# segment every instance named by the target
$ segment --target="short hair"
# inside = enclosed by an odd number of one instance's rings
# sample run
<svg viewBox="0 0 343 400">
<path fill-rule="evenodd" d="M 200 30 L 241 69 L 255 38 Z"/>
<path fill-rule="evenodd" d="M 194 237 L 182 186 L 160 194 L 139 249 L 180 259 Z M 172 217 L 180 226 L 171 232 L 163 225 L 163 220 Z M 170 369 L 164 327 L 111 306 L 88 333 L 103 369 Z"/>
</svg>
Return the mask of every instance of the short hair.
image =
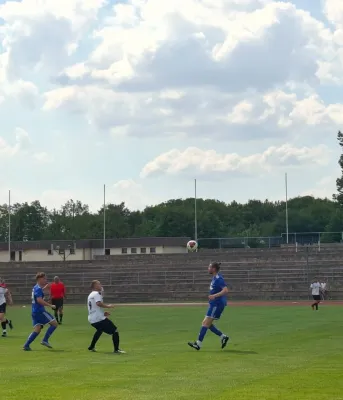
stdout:
<svg viewBox="0 0 343 400">
<path fill-rule="evenodd" d="M 60 277 L 56 276 L 54 277 L 54 281 L 57 280 L 59 280 L 59 278 Z"/>
<path fill-rule="evenodd" d="M 95 285 L 100 282 L 97 280 L 93 280 L 91 283 L 91 289 L 94 289 Z"/>
<path fill-rule="evenodd" d="M 221 263 L 219 262 L 213 262 L 209 265 L 217 271 L 221 270 L 220 269 Z"/>
<path fill-rule="evenodd" d="M 39 279 L 46 277 L 46 274 L 44 272 L 40 272 L 36 274 L 36 281 Z"/>
</svg>

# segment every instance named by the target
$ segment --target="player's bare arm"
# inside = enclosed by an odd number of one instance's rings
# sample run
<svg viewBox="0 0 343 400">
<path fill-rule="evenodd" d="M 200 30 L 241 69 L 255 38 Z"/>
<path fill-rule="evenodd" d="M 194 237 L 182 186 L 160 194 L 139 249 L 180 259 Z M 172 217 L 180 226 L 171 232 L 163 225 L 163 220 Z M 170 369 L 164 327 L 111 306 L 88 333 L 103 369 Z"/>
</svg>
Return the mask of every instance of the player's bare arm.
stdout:
<svg viewBox="0 0 343 400">
<path fill-rule="evenodd" d="M 112 304 L 104 304 L 104 303 L 100 301 L 96 303 L 97 306 L 103 308 L 109 309 L 113 309 L 115 306 Z"/>
<path fill-rule="evenodd" d="M 37 299 L 37 303 L 38 303 L 43 306 L 52 308 L 53 310 L 55 307 L 55 306 L 45 301 L 40 297 L 38 298 Z"/>
</svg>

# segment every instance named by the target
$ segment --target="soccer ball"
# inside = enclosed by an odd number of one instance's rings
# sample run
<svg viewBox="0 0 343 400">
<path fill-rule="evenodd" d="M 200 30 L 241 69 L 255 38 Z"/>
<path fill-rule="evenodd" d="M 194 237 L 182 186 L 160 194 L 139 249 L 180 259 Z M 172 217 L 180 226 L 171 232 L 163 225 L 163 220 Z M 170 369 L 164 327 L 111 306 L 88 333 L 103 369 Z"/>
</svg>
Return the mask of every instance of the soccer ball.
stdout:
<svg viewBox="0 0 343 400">
<path fill-rule="evenodd" d="M 190 240 L 187 244 L 187 247 L 188 251 L 192 252 L 196 251 L 198 247 L 198 243 L 194 240 Z"/>
</svg>

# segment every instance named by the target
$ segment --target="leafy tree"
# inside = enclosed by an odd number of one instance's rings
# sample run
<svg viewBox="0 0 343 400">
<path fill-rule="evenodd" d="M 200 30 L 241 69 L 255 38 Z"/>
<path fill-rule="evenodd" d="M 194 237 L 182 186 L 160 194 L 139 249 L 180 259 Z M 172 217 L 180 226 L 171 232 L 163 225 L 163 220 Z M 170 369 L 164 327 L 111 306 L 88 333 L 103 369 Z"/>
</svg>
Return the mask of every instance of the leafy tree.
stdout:
<svg viewBox="0 0 343 400">
<path fill-rule="evenodd" d="M 267 240 L 253 238 L 273 236 L 278 237 L 285 232 L 285 202 L 250 200 L 245 205 L 235 202 L 227 203 L 213 199 L 197 199 L 198 238 L 208 238 L 206 246 L 217 247 L 219 242 L 213 238 L 238 238 L 233 241 L 226 241 L 227 245 L 237 242 L 241 246 L 260 246 L 267 245 Z M 37 201 L 30 203 L 14 204 L 12 208 L 11 225 L 11 239 L 19 241 L 26 240 L 52 240 L 101 239 L 103 235 L 103 222 L 104 212 L 103 208 L 95 212 L 91 212 L 88 206 L 80 201 L 71 199 L 58 209 L 48 210 Z M 106 205 L 106 238 L 149 236 L 183 236 L 194 237 L 194 198 L 174 199 L 154 206 L 150 206 L 141 211 L 130 211 L 124 203 Z M 291 198 L 288 203 L 289 213 L 289 232 L 327 232 L 321 236 L 323 240 L 341 241 L 341 234 L 333 235 L 328 232 L 343 232 L 343 211 L 338 200 L 316 199 L 310 196 Z M 7 204 L 0 206 L 0 241 L 8 241 L 8 213 Z M 304 236 L 302 240 L 316 241 L 319 234 Z"/>
<path fill-rule="evenodd" d="M 342 173 L 341 177 L 337 178 L 336 183 L 338 194 L 334 194 L 333 197 L 342 207 L 343 203 L 343 134 L 340 130 L 337 135 L 337 139 L 341 148 L 342 152 L 338 163 L 341 169 Z"/>
</svg>

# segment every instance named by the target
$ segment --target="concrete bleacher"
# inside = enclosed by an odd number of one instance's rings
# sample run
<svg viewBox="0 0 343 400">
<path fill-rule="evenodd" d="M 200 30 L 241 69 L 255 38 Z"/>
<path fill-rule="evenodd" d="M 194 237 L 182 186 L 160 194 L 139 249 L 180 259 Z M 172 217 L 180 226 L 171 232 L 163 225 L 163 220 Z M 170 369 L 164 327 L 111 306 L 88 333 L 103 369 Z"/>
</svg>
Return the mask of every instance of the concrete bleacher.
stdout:
<svg viewBox="0 0 343 400">
<path fill-rule="evenodd" d="M 147 255 L 133 255 L 100 257 L 92 262 L 18 263 L 0 263 L 0 276 L 4 277 L 12 291 L 15 302 L 21 304 L 29 304 L 35 274 L 39 271 L 45 271 L 50 281 L 57 274 L 65 282 L 68 292 L 68 303 L 85 303 L 89 290 L 89 284 L 94 279 L 99 279 L 104 285 L 106 301 L 119 302 L 194 301 L 206 301 L 210 278 L 207 272 L 207 265 L 214 260 L 222 262 L 222 272 L 231 287 L 230 299 L 235 300 L 297 300 L 310 298 L 309 283 L 314 276 L 328 281 L 331 299 L 341 299 L 343 286 L 343 246 L 329 247 L 303 247 L 297 248 L 297 253 L 294 247 L 271 249 L 235 249 L 223 251 L 205 251 L 189 254 Z"/>
</svg>

